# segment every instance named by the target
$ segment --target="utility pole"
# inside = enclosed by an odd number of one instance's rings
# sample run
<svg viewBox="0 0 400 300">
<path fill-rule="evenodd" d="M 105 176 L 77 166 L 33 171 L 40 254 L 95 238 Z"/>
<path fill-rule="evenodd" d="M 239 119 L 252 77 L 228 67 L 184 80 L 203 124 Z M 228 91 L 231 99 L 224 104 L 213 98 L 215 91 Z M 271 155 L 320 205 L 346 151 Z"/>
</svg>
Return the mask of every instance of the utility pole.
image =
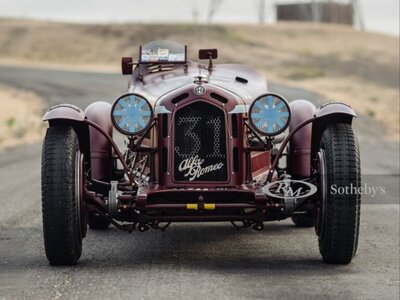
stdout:
<svg viewBox="0 0 400 300">
<path fill-rule="evenodd" d="M 196 3 L 196 0 L 192 0 L 192 13 L 193 23 L 198 23 L 199 19 L 199 11 L 198 7 Z"/>
<path fill-rule="evenodd" d="M 265 22 L 265 0 L 259 0 L 258 13 L 259 22 L 260 24 L 264 24 Z"/>
<path fill-rule="evenodd" d="M 321 21 L 320 7 L 319 3 L 315 0 L 312 0 L 311 5 L 311 7 L 312 21 L 317 23 Z"/>
<path fill-rule="evenodd" d="M 218 8 L 222 2 L 224 0 L 209 0 L 208 12 L 207 17 L 207 22 L 210 24 Z"/>
<path fill-rule="evenodd" d="M 362 10 L 361 5 L 359 0 L 351 0 L 352 8 L 353 8 L 353 12 L 354 24 L 362 31 L 366 30 L 365 29 L 365 25 Z"/>
</svg>

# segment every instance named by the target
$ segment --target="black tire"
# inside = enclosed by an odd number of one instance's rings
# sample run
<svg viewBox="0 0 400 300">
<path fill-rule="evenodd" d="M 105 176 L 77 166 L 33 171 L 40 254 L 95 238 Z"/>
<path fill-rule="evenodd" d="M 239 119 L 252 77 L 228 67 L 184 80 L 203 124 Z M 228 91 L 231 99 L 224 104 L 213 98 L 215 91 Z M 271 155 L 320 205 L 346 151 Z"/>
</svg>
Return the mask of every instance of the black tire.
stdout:
<svg viewBox="0 0 400 300">
<path fill-rule="evenodd" d="M 326 129 L 323 134 L 321 142 L 321 147 L 324 157 L 323 161 L 325 171 L 326 191 L 321 204 L 320 217 L 317 232 L 319 232 L 319 249 L 325 263 L 333 264 L 349 264 L 356 254 L 359 234 L 360 212 L 360 194 L 356 193 L 335 193 L 331 186 L 335 185 L 336 191 L 340 187 L 348 187 L 352 186 L 357 188 L 361 185 L 359 148 L 358 143 L 351 126 L 343 123 L 329 125 Z"/>
<path fill-rule="evenodd" d="M 95 230 L 104 230 L 108 229 L 109 225 L 110 225 L 110 221 L 104 218 L 103 216 L 90 212 L 88 216 L 88 224 L 90 229 Z"/>
<path fill-rule="evenodd" d="M 48 127 L 42 149 L 42 202 L 43 226 L 45 250 L 48 261 L 52 265 L 72 265 L 76 264 L 81 255 L 82 249 L 81 208 L 80 198 L 77 194 L 76 177 L 77 160 L 80 159 L 79 145 L 77 136 L 72 127 L 62 126 Z"/>
<path fill-rule="evenodd" d="M 310 227 L 314 227 L 316 224 L 316 217 L 309 212 L 306 213 L 302 215 L 293 215 L 292 218 L 293 223 L 298 227 L 306 228 Z"/>
</svg>

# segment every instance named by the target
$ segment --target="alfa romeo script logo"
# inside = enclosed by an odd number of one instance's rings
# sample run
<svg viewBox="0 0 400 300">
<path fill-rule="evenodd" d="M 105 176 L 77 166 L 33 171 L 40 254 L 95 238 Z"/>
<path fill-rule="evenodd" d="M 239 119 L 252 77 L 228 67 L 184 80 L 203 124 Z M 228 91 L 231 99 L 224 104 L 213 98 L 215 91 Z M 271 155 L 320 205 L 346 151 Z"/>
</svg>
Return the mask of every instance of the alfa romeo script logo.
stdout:
<svg viewBox="0 0 400 300">
<path fill-rule="evenodd" d="M 201 95 L 205 94 L 206 90 L 203 86 L 199 85 L 200 86 L 196 86 L 194 90 L 195 94 L 197 95 Z"/>
<path fill-rule="evenodd" d="M 189 181 L 193 181 L 196 178 L 198 178 L 203 175 L 210 172 L 221 169 L 224 165 L 223 163 L 216 163 L 216 164 L 204 167 L 201 165 L 204 163 L 204 159 L 200 159 L 197 154 L 195 157 L 190 157 L 192 158 L 185 159 L 180 163 L 178 168 L 180 172 L 185 172 L 184 177 L 189 177 Z"/>
</svg>

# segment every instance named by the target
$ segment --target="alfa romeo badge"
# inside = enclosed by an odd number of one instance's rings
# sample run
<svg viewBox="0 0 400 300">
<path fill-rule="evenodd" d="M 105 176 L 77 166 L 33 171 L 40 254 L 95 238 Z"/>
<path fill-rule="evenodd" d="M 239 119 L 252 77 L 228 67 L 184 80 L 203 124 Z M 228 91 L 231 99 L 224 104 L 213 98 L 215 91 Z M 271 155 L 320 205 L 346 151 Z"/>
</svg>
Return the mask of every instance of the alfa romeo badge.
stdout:
<svg viewBox="0 0 400 300">
<path fill-rule="evenodd" d="M 195 94 L 198 95 L 204 95 L 206 91 L 206 90 L 203 86 L 199 85 L 195 87 L 194 90 Z"/>
</svg>

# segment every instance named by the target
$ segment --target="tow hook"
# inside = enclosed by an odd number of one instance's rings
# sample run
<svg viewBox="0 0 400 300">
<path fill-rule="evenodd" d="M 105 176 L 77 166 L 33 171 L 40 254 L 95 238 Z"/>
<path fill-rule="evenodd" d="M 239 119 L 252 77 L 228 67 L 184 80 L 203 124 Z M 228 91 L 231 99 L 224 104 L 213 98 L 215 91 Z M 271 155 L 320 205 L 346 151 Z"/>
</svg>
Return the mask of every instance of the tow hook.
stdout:
<svg viewBox="0 0 400 300">
<path fill-rule="evenodd" d="M 264 226 L 262 222 L 260 222 L 255 224 L 254 224 L 252 228 L 255 230 L 260 231 L 262 231 L 264 228 Z"/>
<path fill-rule="evenodd" d="M 140 232 L 144 232 L 150 229 L 150 227 L 148 225 L 144 224 L 139 224 L 138 229 Z"/>
<path fill-rule="evenodd" d="M 256 222 L 248 220 L 244 220 L 246 221 L 241 221 L 244 223 L 241 225 L 237 225 L 235 222 L 231 221 L 231 224 L 238 230 L 240 230 L 246 228 L 251 228 L 258 231 L 262 231 L 264 228 L 263 222 Z"/>
</svg>

